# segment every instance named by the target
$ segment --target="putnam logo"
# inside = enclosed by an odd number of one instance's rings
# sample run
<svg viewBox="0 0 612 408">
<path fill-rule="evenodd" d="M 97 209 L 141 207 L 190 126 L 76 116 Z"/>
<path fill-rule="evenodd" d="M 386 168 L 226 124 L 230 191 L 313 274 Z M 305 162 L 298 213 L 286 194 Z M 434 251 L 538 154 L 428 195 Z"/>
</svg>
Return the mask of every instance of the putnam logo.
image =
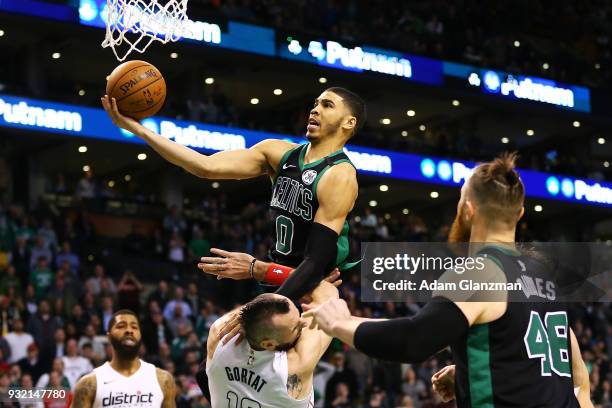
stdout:
<svg viewBox="0 0 612 408">
<path fill-rule="evenodd" d="M 314 181 L 316 179 L 317 173 L 315 170 L 308 170 L 302 174 L 302 181 L 307 185 L 311 185 Z"/>
</svg>

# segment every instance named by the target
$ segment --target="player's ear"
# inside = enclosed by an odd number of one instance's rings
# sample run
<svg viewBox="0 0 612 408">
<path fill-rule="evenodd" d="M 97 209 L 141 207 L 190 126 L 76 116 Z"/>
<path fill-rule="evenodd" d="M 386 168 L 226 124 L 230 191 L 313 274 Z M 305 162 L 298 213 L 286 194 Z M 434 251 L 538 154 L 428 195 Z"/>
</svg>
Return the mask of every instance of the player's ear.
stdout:
<svg viewBox="0 0 612 408">
<path fill-rule="evenodd" d="M 468 221 L 472 219 L 474 215 L 475 211 L 475 209 L 474 205 L 470 200 L 466 200 L 464 204 L 465 208 L 465 211 L 463 212 L 465 219 L 465 221 Z"/>
<path fill-rule="evenodd" d="M 278 342 L 276 340 L 272 339 L 266 339 L 268 338 L 264 339 L 260 342 L 260 347 L 261 347 L 266 350 L 271 351 L 275 351 L 276 347 L 278 346 Z"/>
<path fill-rule="evenodd" d="M 523 205 L 520 210 L 519 215 L 517 221 L 521 219 L 523 216 L 525 211 Z"/>
<path fill-rule="evenodd" d="M 348 116 L 342 125 L 343 129 L 348 130 L 350 131 L 355 129 L 357 123 L 357 119 L 353 116 Z"/>
</svg>

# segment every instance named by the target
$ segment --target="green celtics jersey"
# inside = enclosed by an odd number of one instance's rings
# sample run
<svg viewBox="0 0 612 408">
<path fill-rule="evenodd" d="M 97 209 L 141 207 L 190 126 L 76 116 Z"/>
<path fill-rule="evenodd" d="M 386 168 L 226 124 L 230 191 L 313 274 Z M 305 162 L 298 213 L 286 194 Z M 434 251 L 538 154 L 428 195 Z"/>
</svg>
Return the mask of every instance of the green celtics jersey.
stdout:
<svg viewBox="0 0 612 408">
<path fill-rule="evenodd" d="M 272 198 L 270 204 L 270 209 L 275 225 L 274 231 L 275 245 L 268 253 L 272 261 L 281 264 L 292 267 L 297 267 L 303 260 L 305 248 L 319 203 L 317 197 L 317 186 L 323 174 L 333 166 L 345 162 L 352 164 L 345 152 L 340 150 L 312 163 L 304 164 L 304 158 L 309 144 L 303 144 L 286 152 L 280 162 L 276 177 L 274 181 Z M 343 269 L 349 251 L 348 232 L 349 226 L 346 220 L 337 242 L 337 255 L 335 263 L 330 268 L 337 266 Z"/>
</svg>

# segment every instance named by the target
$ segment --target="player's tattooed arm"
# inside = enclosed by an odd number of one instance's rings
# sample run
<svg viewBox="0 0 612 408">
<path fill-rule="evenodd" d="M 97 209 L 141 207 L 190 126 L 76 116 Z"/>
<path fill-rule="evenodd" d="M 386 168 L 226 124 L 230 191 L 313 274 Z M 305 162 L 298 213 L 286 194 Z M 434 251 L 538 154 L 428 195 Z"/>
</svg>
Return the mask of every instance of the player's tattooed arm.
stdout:
<svg viewBox="0 0 612 408">
<path fill-rule="evenodd" d="M 303 390 L 303 383 L 300 377 L 296 374 L 289 374 L 287 381 L 287 390 L 289 395 L 294 398 L 299 399 Z"/>
<path fill-rule="evenodd" d="M 161 389 L 164 396 L 161 407 L 164 408 L 176 408 L 176 384 L 173 376 L 168 372 L 164 370 L 157 368 L 156 371 L 158 381 Z"/>
<path fill-rule="evenodd" d="M 74 395 L 71 406 L 73 408 L 89 408 L 93 407 L 97 388 L 96 379 L 94 372 L 84 376 L 77 382 Z"/>
</svg>

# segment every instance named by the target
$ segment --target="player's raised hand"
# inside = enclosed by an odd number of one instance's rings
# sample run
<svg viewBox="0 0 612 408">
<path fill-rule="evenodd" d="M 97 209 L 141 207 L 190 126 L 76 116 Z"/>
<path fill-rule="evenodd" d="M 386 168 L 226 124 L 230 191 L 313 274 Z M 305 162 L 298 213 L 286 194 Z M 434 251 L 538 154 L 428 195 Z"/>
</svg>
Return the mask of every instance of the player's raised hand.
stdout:
<svg viewBox="0 0 612 408">
<path fill-rule="evenodd" d="M 214 275 L 219 279 L 227 278 L 237 280 L 252 279 L 250 269 L 254 257 L 248 254 L 239 252 L 230 252 L 215 248 L 211 248 L 210 252 L 218 256 L 208 257 L 202 257 L 200 263 L 196 266 L 206 273 Z"/>
<path fill-rule="evenodd" d="M 115 125 L 128 131 L 136 134 L 137 132 L 142 126 L 139 122 L 134 119 L 121 114 L 118 109 L 117 104 L 115 98 L 111 98 L 107 95 L 106 95 L 100 99 L 105 110 Z"/>
<path fill-rule="evenodd" d="M 240 323 L 240 310 L 232 311 L 230 316 L 220 329 L 218 336 L 219 340 L 222 340 L 223 344 L 226 344 L 235 337 L 238 336 L 236 340 L 235 344 L 239 344 L 244 337 L 244 332 Z"/>
<path fill-rule="evenodd" d="M 455 365 L 450 365 L 443 368 L 439 371 L 434 374 L 431 379 L 434 391 L 439 394 L 443 401 L 446 402 L 453 400 L 455 397 L 454 384 L 455 386 Z"/>
<path fill-rule="evenodd" d="M 302 307 L 305 311 L 302 316 L 305 318 L 313 317 L 310 326 L 311 329 L 318 328 L 333 337 L 334 333 L 334 328 L 336 323 L 346 321 L 351 319 L 351 315 L 348 306 L 344 300 L 337 298 L 328 300 L 319 306 L 312 308 L 312 305 L 307 305 L 303 304 Z"/>
</svg>

